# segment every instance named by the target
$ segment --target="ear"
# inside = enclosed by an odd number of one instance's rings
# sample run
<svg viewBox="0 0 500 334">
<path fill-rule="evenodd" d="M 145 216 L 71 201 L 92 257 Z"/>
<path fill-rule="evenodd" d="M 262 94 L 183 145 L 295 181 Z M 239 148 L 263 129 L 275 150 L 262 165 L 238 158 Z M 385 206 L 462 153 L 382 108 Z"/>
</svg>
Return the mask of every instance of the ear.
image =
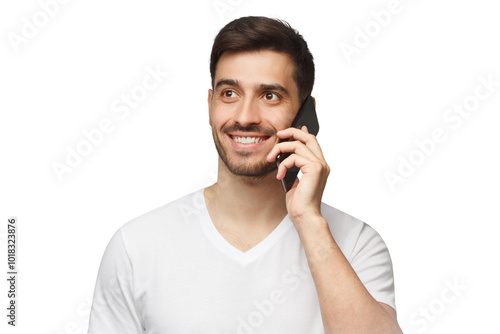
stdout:
<svg viewBox="0 0 500 334">
<path fill-rule="evenodd" d="M 313 99 L 315 110 L 316 108 L 316 102 L 315 97 L 312 97 Z"/>
<path fill-rule="evenodd" d="M 212 126 L 211 121 L 211 102 L 213 94 L 213 90 L 211 89 L 209 89 L 208 92 L 208 96 L 207 101 L 208 105 L 209 117 L 209 125 Z"/>
</svg>

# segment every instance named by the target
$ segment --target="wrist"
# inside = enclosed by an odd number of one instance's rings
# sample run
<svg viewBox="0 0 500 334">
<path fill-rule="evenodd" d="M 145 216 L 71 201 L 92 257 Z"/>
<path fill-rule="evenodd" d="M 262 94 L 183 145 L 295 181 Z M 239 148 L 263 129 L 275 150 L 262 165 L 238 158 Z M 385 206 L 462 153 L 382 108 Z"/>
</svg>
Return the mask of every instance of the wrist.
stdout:
<svg viewBox="0 0 500 334">
<path fill-rule="evenodd" d="M 327 228 L 328 230 L 328 224 L 326 220 L 320 214 L 316 213 L 312 213 L 310 214 L 302 215 L 298 217 L 297 216 L 293 222 L 299 234 L 311 232 L 319 232 Z"/>
</svg>

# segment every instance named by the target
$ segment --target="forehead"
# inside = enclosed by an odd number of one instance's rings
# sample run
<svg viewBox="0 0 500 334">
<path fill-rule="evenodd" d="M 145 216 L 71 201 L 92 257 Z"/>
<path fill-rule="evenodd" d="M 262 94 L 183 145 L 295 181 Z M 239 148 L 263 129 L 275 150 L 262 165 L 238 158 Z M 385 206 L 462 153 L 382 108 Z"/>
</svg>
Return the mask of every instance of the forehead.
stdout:
<svg viewBox="0 0 500 334">
<path fill-rule="evenodd" d="M 297 94 L 297 87 L 293 77 L 294 73 L 294 64 L 288 55 L 274 51 L 264 50 L 263 51 L 241 52 L 225 52 L 220 58 L 216 68 L 214 86 L 222 79 L 231 79 L 240 82 L 245 86 L 252 86 L 264 84 L 279 84 L 285 87 L 292 93 Z"/>
</svg>

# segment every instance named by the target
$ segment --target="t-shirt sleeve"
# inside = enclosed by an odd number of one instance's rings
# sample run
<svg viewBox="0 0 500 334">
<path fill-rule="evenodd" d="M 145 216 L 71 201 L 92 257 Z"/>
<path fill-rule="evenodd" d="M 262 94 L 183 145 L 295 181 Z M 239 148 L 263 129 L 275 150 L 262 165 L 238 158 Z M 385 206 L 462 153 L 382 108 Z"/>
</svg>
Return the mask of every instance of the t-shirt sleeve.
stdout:
<svg viewBox="0 0 500 334">
<path fill-rule="evenodd" d="M 396 310 L 395 301 L 394 280 L 392 263 L 388 249 L 382 238 L 373 228 L 364 223 L 360 232 L 357 236 L 352 254 L 349 262 L 366 288 L 375 300 L 387 304 Z"/>
<path fill-rule="evenodd" d="M 110 241 L 106 249 L 101 262 L 95 288 L 90 317 L 88 334 L 141 334 L 145 332 L 136 308 L 134 300 L 134 281 L 133 268 L 126 250 L 120 229 L 114 235 Z"/>
</svg>

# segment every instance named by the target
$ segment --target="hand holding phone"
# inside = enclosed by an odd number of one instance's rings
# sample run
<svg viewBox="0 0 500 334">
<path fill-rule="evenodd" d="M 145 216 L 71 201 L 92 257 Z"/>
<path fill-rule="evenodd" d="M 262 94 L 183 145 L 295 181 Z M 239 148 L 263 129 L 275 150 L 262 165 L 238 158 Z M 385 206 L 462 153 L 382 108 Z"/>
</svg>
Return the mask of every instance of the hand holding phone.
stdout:
<svg viewBox="0 0 500 334">
<path fill-rule="evenodd" d="M 300 128 L 305 125 L 311 134 L 316 135 L 319 131 L 319 125 L 312 96 L 308 96 L 303 103 L 291 125 L 293 127 Z M 287 192 L 291 189 L 300 169 L 296 166 L 293 166 L 287 170 L 285 177 L 281 180 L 283 185 L 284 191 Z M 276 161 L 277 167 L 285 159 L 293 153 L 283 153 L 277 156 Z"/>
</svg>

